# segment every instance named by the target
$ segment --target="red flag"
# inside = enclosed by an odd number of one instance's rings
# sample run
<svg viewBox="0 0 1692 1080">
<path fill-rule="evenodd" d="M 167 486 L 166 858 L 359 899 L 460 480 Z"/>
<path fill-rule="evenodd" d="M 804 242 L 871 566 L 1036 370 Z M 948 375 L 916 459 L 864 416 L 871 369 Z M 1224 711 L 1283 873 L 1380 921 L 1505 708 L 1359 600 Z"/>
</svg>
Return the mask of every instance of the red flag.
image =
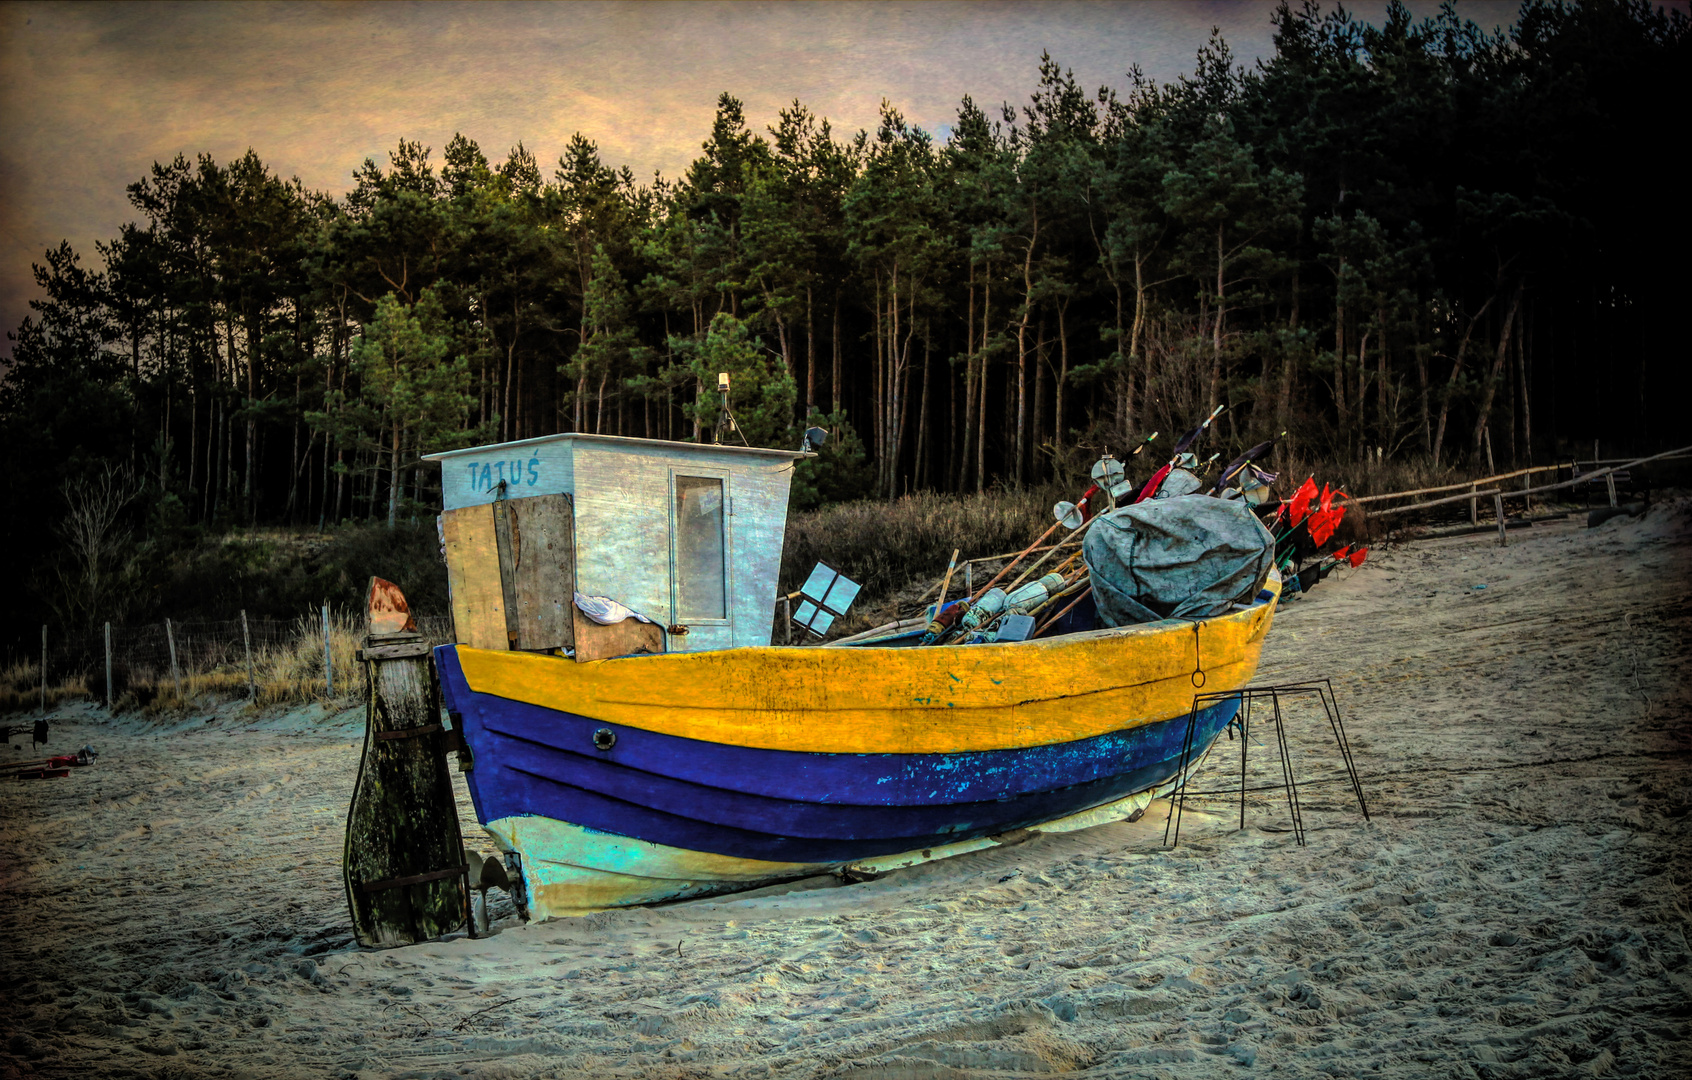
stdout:
<svg viewBox="0 0 1692 1080">
<path fill-rule="evenodd" d="M 1348 545 L 1332 553 L 1330 557 L 1337 562 L 1347 558 L 1352 547 Z"/>
<path fill-rule="evenodd" d="M 1135 503 L 1151 498 L 1158 490 L 1171 471 L 1173 465 L 1169 464 L 1162 467 L 1150 478 L 1135 499 Z"/>
<path fill-rule="evenodd" d="M 1368 552 L 1368 548 L 1360 548 L 1349 557 L 1350 565 L 1354 568 L 1359 567 L 1365 560 Z"/>
<path fill-rule="evenodd" d="M 1303 521 L 1308 514 L 1310 502 L 1318 494 L 1312 477 L 1306 480 L 1295 493 L 1290 504 L 1290 514 L 1289 523 L 1295 527 Z"/>
<path fill-rule="evenodd" d="M 1332 537 L 1343 515 L 1344 507 L 1320 510 L 1311 514 L 1308 529 L 1311 541 L 1319 547 Z"/>
<path fill-rule="evenodd" d="M 1332 510 L 1331 503 L 1335 493 L 1326 482 L 1323 486 L 1318 502 L 1321 511 L 1326 512 Z"/>
<path fill-rule="evenodd" d="M 1318 509 L 1310 514 L 1307 523 L 1307 529 L 1311 542 L 1319 547 L 1331 536 L 1332 529 L 1329 524 L 1329 515 Z"/>
</svg>

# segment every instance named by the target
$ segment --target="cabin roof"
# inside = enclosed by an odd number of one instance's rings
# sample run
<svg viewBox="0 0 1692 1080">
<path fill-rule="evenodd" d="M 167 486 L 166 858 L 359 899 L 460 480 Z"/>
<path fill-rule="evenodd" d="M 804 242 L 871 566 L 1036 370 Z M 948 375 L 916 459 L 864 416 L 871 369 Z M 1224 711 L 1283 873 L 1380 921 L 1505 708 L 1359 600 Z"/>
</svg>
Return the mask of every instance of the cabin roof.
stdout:
<svg viewBox="0 0 1692 1080">
<path fill-rule="evenodd" d="M 605 449 L 614 449 L 619 446 L 660 448 L 671 451 L 723 453 L 790 460 L 806 457 L 802 451 L 758 448 L 582 433 L 560 433 L 501 443 L 470 447 L 422 455 L 422 461 L 441 461 L 464 455 L 474 455 L 518 447 L 525 447 L 569 441 L 606 445 Z"/>
</svg>

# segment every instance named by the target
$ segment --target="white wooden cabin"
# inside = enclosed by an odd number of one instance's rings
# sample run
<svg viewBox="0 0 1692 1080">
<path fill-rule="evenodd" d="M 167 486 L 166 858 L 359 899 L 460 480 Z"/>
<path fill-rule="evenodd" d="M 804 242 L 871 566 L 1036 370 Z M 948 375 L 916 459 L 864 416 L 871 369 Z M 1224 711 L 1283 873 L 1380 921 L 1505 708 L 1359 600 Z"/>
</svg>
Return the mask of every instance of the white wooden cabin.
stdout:
<svg viewBox="0 0 1692 1080">
<path fill-rule="evenodd" d="M 799 452 L 568 433 L 425 455 L 442 466 L 443 513 L 441 519 L 457 640 L 480 648 L 577 649 L 578 659 L 636 651 L 698 651 L 769 644 L 792 472 Z M 656 649 L 588 644 L 575 639 L 603 633 L 573 608 L 575 592 L 613 598 L 664 628 L 685 626 L 687 633 L 652 633 Z"/>
</svg>

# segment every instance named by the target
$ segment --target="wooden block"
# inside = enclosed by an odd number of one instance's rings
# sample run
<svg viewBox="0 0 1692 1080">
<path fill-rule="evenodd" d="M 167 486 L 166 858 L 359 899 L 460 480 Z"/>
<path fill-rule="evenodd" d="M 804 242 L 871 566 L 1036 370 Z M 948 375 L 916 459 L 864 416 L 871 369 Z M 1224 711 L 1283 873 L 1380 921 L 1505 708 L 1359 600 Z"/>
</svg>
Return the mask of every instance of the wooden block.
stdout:
<svg viewBox="0 0 1692 1080">
<path fill-rule="evenodd" d="M 516 649 L 536 651 L 570 648 L 574 644 L 573 597 L 575 590 L 574 530 L 572 502 L 566 494 L 519 498 L 504 503 L 510 524 L 513 560 Z"/>
<path fill-rule="evenodd" d="M 578 662 L 637 654 L 661 654 L 666 651 L 663 628 L 653 623 L 644 623 L 632 617 L 611 625 L 601 625 L 583 615 L 572 602 L 569 607 L 573 615 L 575 639 L 575 658 Z"/>
<path fill-rule="evenodd" d="M 508 649 L 505 607 L 494 526 L 494 507 L 488 503 L 446 511 L 442 516 L 456 642 L 484 649 Z"/>
</svg>

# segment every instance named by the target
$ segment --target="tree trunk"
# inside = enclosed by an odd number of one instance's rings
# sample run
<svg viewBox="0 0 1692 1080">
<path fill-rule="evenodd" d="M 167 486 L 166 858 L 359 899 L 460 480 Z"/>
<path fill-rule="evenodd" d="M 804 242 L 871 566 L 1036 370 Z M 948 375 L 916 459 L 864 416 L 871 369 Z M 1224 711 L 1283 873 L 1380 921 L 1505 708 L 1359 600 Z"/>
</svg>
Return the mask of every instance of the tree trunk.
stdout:
<svg viewBox="0 0 1692 1080">
<path fill-rule="evenodd" d="M 595 429 L 595 434 L 604 434 L 604 418 L 605 392 L 609 376 L 609 365 L 602 372 L 600 381 L 597 390 Z"/>
<path fill-rule="evenodd" d="M 976 362 L 974 343 L 976 294 L 974 290 L 976 264 L 972 258 L 969 265 L 968 302 L 966 323 L 965 372 L 965 400 L 961 451 L 957 465 L 956 488 L 960 492 L 966 490 L 975 424 L 975 396 Z M 957 421 L 954 409 L 954 426 Z"/>
<path fill-rule="evenodd" d="M 1348 357 L 1346 345 L 1346 310 L 1340 291 L 1347 262 L 1345 258 L 1341 256 L 1336 282 L 1334 342 L 1334 376 L 1333 391 L 1337 413 L 1341 452 L 1347 456 L 1350 449 L 1350 412 L 1348 407 L 1347 376 Z"/>
<path fill-rule="evenodd" d="M 1531 373 L 1533 353 L 1533 335 L 1537 312 L 1537 303 L 1530 304 L 1528 313 L 1525 317 L 1521 338 L 1522 348 L 1518 373 L 1521 381 L 1520 390 L 1523 419 L 1523 441 L 1528 466 L 1534 465 L 1531 412 L 1531 394 L 1532 380 Z"/>
<path fill-rule="evenodd" d="M 1472 439 L 1472 453 L 1478 457 L 1487 428 L 1501 375 L 1507 361 L 1513 326 L 1519 309 L 1524 287 L 1524 280 L 1518 280 L 1502 325 L 1494 361 L 1482 393 L 1482 400 Z"/>
<path fill-rule="evenodd" d="M 918 432 L 916 446 L 915 474 L 917 487 L 924 488 L 928 485 L 929 475 L 927 456 L 930 451 L 928 444 L 928 414 L 930 405 L 931 353 L 931 341 L 925 336 L 918 421 Z"/>
<path fill-rule="evenodd" d="M 815 410 L 816 379 L 815 374 L 815 342 L 813 306 L 813 289 L 811 284 L 807 283 L 806 288 L 806 370 L 805 413 L 807 417 Z"/>
<path fill-rule="evenodd" d="M 390 466 L 390 478 L 387 524 L 390 530 L 396 526 L 397 505 L 400 488 L 400 466 L 401 424 L 397 418 L 393 421 Z"/>
<path fill-rule="evenodd" d="M 1065 389 L 1069 367 L 1069 355 L 1066 322 L 1066 313 L 1069 302 L 1067 299 L 1057 306 L 1060 353 L 1060 368 L 1054 389 L 1054 437 L 1056 449 L 1061 457 L 1065 445 L 1064 410 Z"/>
<path fill-rule="evenodd" d="M 1435 468 L 1439 466 L 1441 453 L 1451 402 L 1466 356 L 1467 350 L 1473 331 L 1479 320 L 1488 310 L 1497 296 L 1495 292 L 1469 321 L 1459 346 L 1441 403 L 1432 446 L 1432 457 Z"/>
<path fill-rule="evenodd" d="M 1034 389 L 1031 416 L 1030 444 L 1031 448 L 1030 475 L 1031 480 L 1038 478 L 1036 464 L 1040 450 L 1045 444 L 1045 374 L 1049 364 L 1049 340 L 1046 335 L 1046 312 L 1043 307 L 1036 328 L 1036 338 L 1032 371 Z"/>
<path fill-rule="evenodd" d="M 1148 257 L 1136 251 L 1135 258 L 1135 306 L 1134 317 L 1130 333 L 1128 379 L 1126 389 L 1126 412 L 1129 434 L 1137 423 L 1133 362 L 1139 359 L 1145 324 L 1145 301 L 1148 287 L 1144 279 L 1144 269 Z M 1149 394 L 1150 380 L 1149 364 L 1142 364 L 1141 381 L 1147 386 Z"/>
<path fill-rule="evenodd" d="M 976 491 L 981 494 L 985 489 L 985 444 L 988 391 L 988 352 L 990 308 L 991 264 L 989 261 L 984 279 L 982 337 L 982 345 L 979 375 L 980 402 L 977 411 L 978 433 L 976 443 Z"/>
<path fill-rule="evenodd" d="M 191 438 L 189 457 L 189 471 L 187 482 L 187 497 L 189 512 L 192 513 L 197 471 L 198 438 L 199 428 L 198 424 L 197 387 L 196 382 L 190 382 Z"/>
<path fill-rule="evenodd" d="M 1292 391 L 1296 377 L 1297 352 L 1295 348 L 1283 357 L 1279 394 L 1277 402 L 1275 427 L 1277 431 L 1287 431 L 1289 423 Z M 1300 278 L 1298 265 L 1294 265 L 1291 285 L 1292 295 L 1289 319 L 1289 330 L 1297 332 L 1299 317 Z"/>
<path fill-rule="evenodd" d="M 1217 232 L 1217 250 L 1218 262 L 1216 280 L 1216 309 L 1212 332 L 1212 343 L 1213 351 L 1206 410 L 1207 414 L 1213 412 L 1218 403 L 1221 369 L 1221 349 L 1225 311 L 1225 228 L 1219 224 Z"/>
<path fill-rule="evenodd" d="M 258 358 L 258 333 L 255 315 L 248 318 L 247 379 L 246 408 L 247 414 L 244 436 L 245 452 L 243 487 L 243 504 L 250 524 L 256 523 L 257 504 L 254 489 L 254 479 L 256 420 L 252 411 L 257 400 L 256 385 L 256 362 Z"/>
<path fill-rule="evenodd" d="M 1020 486 L 1023 482 L 1028 413 L 1027 388 L 1027 355 L 1026 333 L 1032 313 L 1032 261 L 1039 234 L 1039 219 L 1037 207 L 1031 210 L 1031 231 L 1024 262 L 1024 291 L 1022 311 L 1017 330 L 1016 424 L 1014 446 L 1014 460 L 1011 471 L 1016 485 Z"/>
<path fill-rule="evenodd" d="M 831 322 L 832 342 L 831 389 L 832 411 L 838 415 L 842 407 L 841 387 L 842 375 L 841 368 L 842 364 L 840 336 L 840 294 L 837 288 L 834 298 L 833 318 Z"/>
</svg>

